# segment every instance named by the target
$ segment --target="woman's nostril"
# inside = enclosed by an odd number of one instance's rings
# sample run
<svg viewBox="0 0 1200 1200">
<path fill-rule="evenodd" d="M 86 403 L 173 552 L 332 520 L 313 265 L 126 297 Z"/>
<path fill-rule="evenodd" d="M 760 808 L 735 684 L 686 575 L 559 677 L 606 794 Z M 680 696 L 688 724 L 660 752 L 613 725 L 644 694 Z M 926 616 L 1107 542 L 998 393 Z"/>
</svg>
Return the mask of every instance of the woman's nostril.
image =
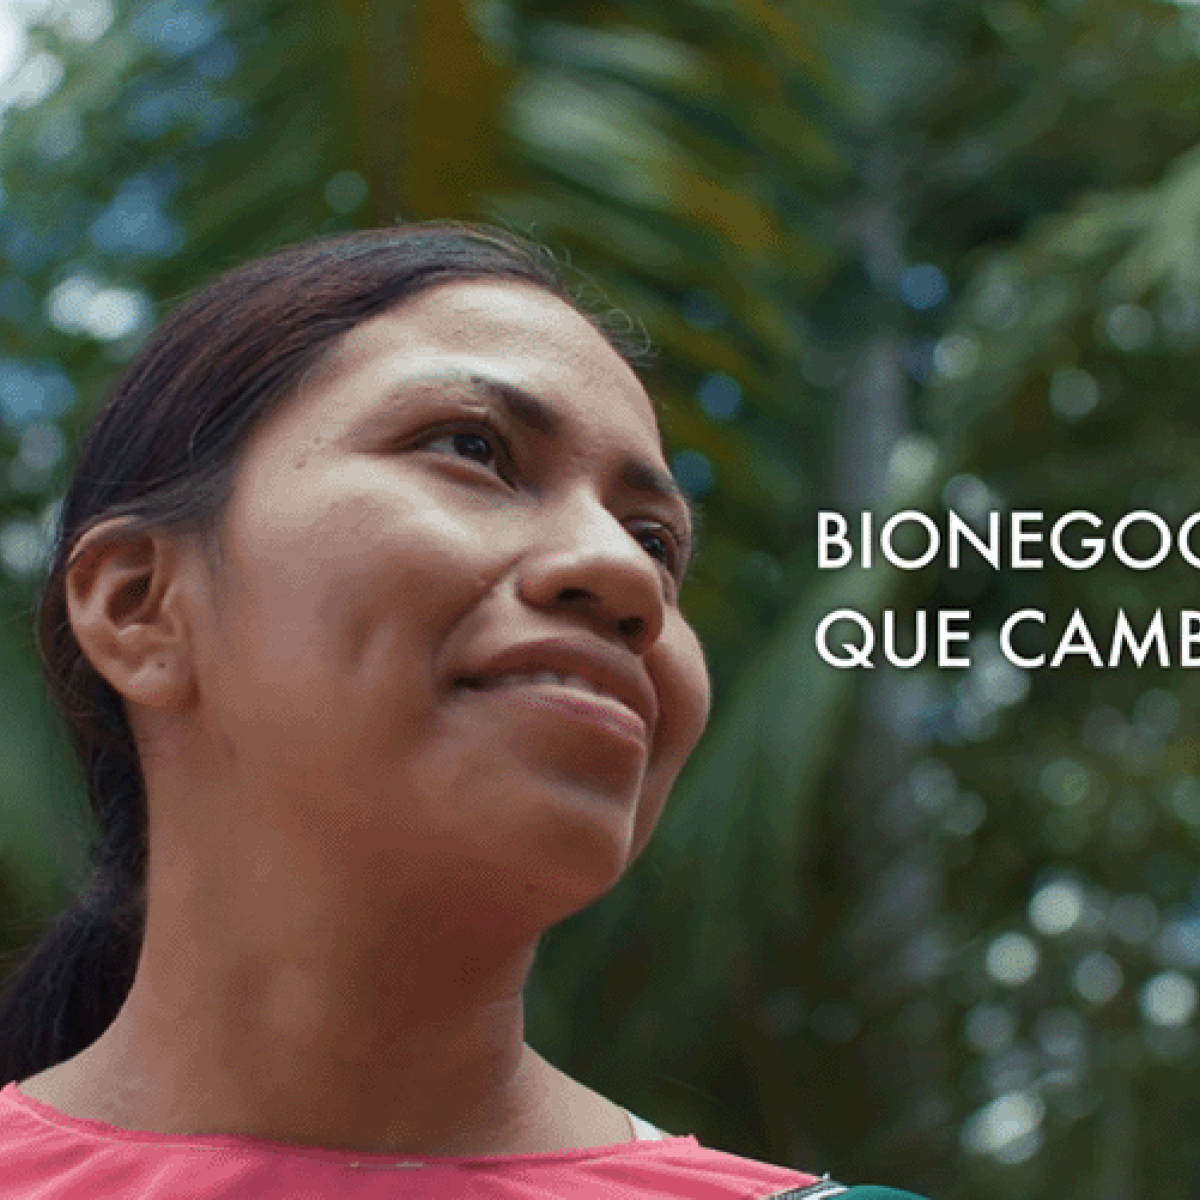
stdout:
<svg viewBox="0 0 1200 1200">
<path fill-rule="evenodd" d="M 567 587 L 559 590 L 557 597 L 559 604 L 585 604 L 589 606 L 600 603 L 599 597 L 589 589 L 578 587 Z M 638 615 L 616 619 L 616 628 L 619 635 L 627 641 L 636 641 L 642 637 L 647 625 L 646 619 Z"/>
<path fill-rule="evenodd" d="M 628 617 L 618 621 L 618 630 L 621 635 L 630 640 L 640 638 L 645 628 L 645 620 L 640 617 Z"/>
</svg>

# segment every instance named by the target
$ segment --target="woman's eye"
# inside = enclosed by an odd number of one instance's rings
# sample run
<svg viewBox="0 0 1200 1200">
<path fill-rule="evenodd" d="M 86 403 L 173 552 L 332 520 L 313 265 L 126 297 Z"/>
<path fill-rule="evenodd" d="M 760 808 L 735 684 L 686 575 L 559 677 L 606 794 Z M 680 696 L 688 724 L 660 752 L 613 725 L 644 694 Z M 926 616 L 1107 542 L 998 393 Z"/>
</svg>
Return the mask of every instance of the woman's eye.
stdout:
<svg viewBox="0 0 1200 1200">
<path fill-rule="evenodd" d="M 674 573 L 678 566 L 678 554 L 674 538 L 670 534 L 657 529 L 636 530 L 634 535 L 650 556 L 658 561 Z"/>
<path fill-rule="evenodd" d="M 458 430 L 432 438 L 425 444 L 428 448 L 439 449 L 487 466 L 496 466 L 499 458 L 494 440 L 483 432 L 472 430 Z"/>
</svg>

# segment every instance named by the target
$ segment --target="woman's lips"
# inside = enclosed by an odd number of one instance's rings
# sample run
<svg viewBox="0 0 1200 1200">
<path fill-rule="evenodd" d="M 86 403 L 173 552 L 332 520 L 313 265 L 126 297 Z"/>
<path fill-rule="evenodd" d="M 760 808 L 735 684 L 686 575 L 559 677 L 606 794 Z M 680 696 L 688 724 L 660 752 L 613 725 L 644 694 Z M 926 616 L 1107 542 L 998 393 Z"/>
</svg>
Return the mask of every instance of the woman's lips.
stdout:
<svg viewBox="0 0 1200 1200">
<path fill-rule="evenodd" d="M 644 747 L 648 739 L 647 725 L 643 717 L 623 701 L 594 682 L 574 673 L 540 669 L 527 671 L 514 671 L 483 679 L 466 679 L 459 681 L 461 686 L 483 693 L 505 693 L 515 700 L 529 703 L 541 709 L 551 709 L 605 728 Z"/>
</svg>

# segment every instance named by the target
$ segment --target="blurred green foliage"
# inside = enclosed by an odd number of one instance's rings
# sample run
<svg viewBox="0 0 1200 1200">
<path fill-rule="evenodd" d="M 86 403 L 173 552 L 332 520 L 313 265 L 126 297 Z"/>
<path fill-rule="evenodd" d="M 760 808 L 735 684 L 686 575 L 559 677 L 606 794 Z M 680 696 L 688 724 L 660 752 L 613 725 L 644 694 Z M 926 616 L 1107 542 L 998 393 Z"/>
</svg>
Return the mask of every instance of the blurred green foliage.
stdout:
<svg viewBox="0 0 1200 1200">
<path fill-rule="evenodd" d="M 54 904 L 77 853 L 77 796 L 34 678 L 29 624 L 42 547 L 70 450 L 101 394 L 160 312 L 221 269 L 275 245 L 324 231 L 423 216 L 489 217 L 519 228 L 568 255 L 584 287 L 639 315 L 662 352 L 648 379 L 662 400 L 674 468 L 703 509 L 703 547 L 685 602 L 708 647 L 719 699 L 712 726 L 644 859 L 611 897 L 548 935 L 529 1003 L 534 1041 L 564 1067 L 651 1117 L 730 1149 L 956 1200 L 1050 1194 L 1067 1200 L 1190 1197 L 1200 1174 L 1200 1109 L 1193 1097 L 1200 939 L 1200 766 L 1194 740 L 1200 689 L 1188 670 L 1080 665 L 1024 672 L 1000 655 L 993 633 L 1016 608 L 1044 609 L 1053 638 L 1080 607 L 1105 641 L 1119 607 L 1137 624 L 1192 603 L 1193 573 L 1176 559 L 1140 573 L 1108 560 L 1090 572 L 816 570 L 816 510 L 1019 511 L 1161 512 L 1173 526 L 1200 507 L 1200 420 L 1191 401 L 1200 333 L 1200 10 L 1159 0 L 903 0 L 672 0 L 284 3 L 280 0 L 25 0 L 32 26 L 24 65 L 6 85 L 0 147 L 0 557 L 5 620 L 0 629 L 0 893 L 16 944 Z M 871 613 L 969 607 L 979 633 L 969 669 L 834 671 L 813 650 L 816 622 L 839 606 Z"/>
</svg>

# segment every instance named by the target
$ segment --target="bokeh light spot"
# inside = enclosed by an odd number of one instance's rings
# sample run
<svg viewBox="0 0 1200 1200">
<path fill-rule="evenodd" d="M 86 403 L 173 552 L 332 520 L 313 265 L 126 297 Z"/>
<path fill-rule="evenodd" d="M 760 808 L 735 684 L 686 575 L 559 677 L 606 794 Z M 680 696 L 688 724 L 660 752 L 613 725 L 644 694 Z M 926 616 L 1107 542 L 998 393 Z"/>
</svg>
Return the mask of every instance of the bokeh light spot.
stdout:
<svg viewBox="0 0 1200 1200">
<path fill-rule="evenodd" d="M 1074 928 L 1083 914 L 1085 897 L 1079 884 L 1071 880 L 1057 880 L 1038 889 L 1029 903 L 1029 916 L 1031 923 L 1038 932 L 1051 936 L 1063 934 Z"/>
<path fill-rule="evenodd" d="M 1031 980 L 1038 970 L 1040 955 L 1037 945 L 1025 935 L 1015 931 L 997 936 L 990 944 L 986 953 L 986 967 L 989 974 L 997 982 L 1010 987 L 1020 986 Z"/>
<path fill-rule="evenodd" d="M 1177 971 L 1165 971 L 1157 974 L 1147 981 L 1139 995 L 1139 1008 L 1146 1020 L 1157 1025 L 1169 1027 L 1180 1026 L 1192 1018 L 1196 1011 L 1198 999 L 1196 983 L 1189 977 Z"/>
</svg>

